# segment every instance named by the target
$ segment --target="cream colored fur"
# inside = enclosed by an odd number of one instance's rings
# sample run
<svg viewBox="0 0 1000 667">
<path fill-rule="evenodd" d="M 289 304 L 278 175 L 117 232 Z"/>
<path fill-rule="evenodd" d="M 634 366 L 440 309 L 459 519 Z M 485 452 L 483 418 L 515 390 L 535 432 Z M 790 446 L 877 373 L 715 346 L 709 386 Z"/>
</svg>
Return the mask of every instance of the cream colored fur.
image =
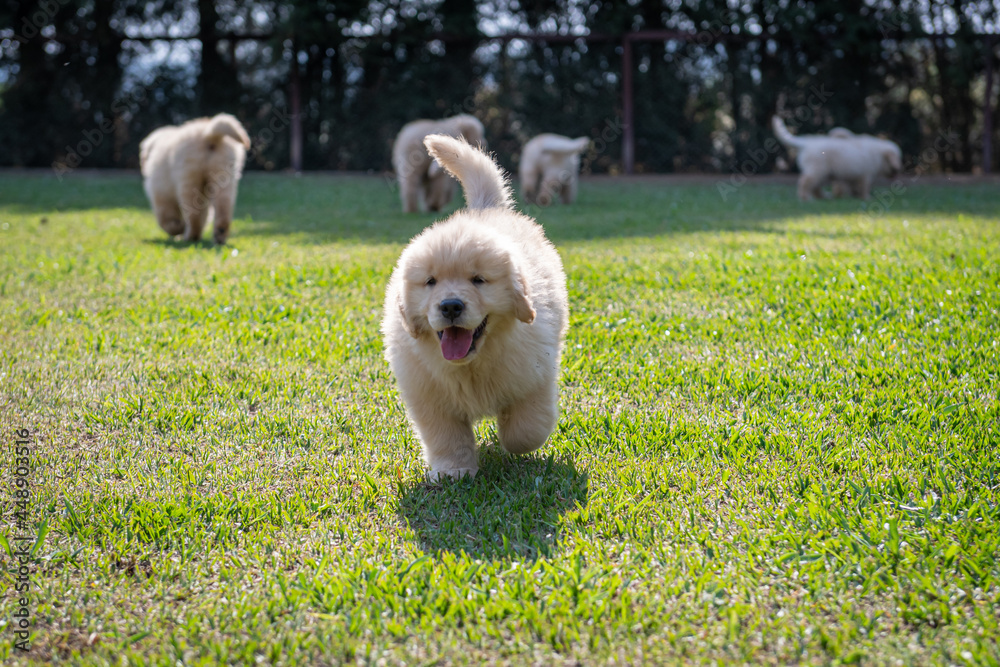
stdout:
<svg viewBox="0 0 1000 667">
<path fill-rule="evenodd" d="M 852 190 L 851 184 L 847 182 L 834 179 L 831 183 L 832 196 L 835 198 L 840 198 L 851 194 Z M 872 139 L 877 139 L 870 134 L 863 134 L 859 135 L 848 129 L 843 127 L 835 127 L 828 131 L 827 135 L 831 137 L 844 138 L 851 138 L 866 137 Z"/>
<path fill-rule="evenodd" d="M 891 177 L 902 171 L 901 151 L 895 143 L 868 135 L 856 135 L 842 128 L 834 128 L 835 135 L 792 135 L 779 117 L 775 116 L 772 120 L 773 129 L 779 141 L 788 148 L 797 149 L 797 162 L 801 173 L 798 184 L 798 196 L 803 201 L 824 196 L 822 189 L 827 183 L 843 183 L 857 198 L 868 199 L 873 181 L 880 175 Z"/>
<path fill-rule="evenodd" d="M 422 231 L 403 251 L 387 286 L 382 327 L 385 355 L 394 374 L 410 420 L 423 447 L 430 479 L 477 474 L 478 458 L 473 424 L 483 417 L 496 416 L 500 445 L 511 453 L 525 453 L 541 448 L 554 428 L 558 417 L 558 378 L 561 349 L 568 318 L 566 282 L 560 257 L 537 222 L 513 210 L 512 196 L 500 169 L 487 155 L 460 139 L 435 134 L 424 139 L 428 150 L 448 172 L 460 180 L 468 207 Z M 455 332 L 472 340 L 472 347 L 461 357 L 446 358 L 447 341 Z M 457 301 L 463 305 L 460 316 L 445 308 Z"/>
<path fill-rule="evenodd" d="M 481 122 L 473 116 L 464 114 L 440 120 L 416 120 L 405 125 L 398 134 L 393 146 L 392 159 L 398 182 L 404 212 L 416 212 L 421 210 L 438 211 L 451 201 L 454 191 L 455 180 L 430 157 L 423 143 L 424 138 L 431 134 L 442 134 L 454 137 L 464 137 L 468 142 L 485 147 L 484 128 Z"/>
<path fill-rule="evenodd" d="M 859 136 L 850 130 L 846 128 L 840 127 L 835 127 L 828 131 L 827 136 L 841 138 L 853 138 Z"/>
<path fill-rule="evenodd" d="M 191 120 L 179 126 L 163 126 L 150 134 L 140 143 L 140 163 L 145 188 L 160 226 L 171 236 L 181 235 L 185 240 L 198 241 L 209 218 L 214 216 L 213 237 L 216 243 L 223 244 L 227 241 L 235 205 L 238 186 L 250 141 L 245 130 L 236 118 L 228 114 L 219 114 L 213 117 Z"/>
<path fill-rule="evenodd" d="M 556 134 L 541 134 L 527 142 L 522 151 L 519 168 L 519 176 L 525 202 L 547 206 L 552 203 L 557 195 L 564 204 L 574 203 L 577 194 L 580 163 L 580 154 L 589 148 L 590 141 L 586 136 L 574 139 Z"/>
</svg>

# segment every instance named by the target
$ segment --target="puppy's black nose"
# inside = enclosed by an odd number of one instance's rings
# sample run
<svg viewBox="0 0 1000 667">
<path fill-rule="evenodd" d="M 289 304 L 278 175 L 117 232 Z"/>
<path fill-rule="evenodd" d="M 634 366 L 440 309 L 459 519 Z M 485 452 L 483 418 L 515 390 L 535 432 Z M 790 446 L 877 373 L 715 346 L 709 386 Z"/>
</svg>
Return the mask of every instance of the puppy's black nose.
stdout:
<svg viewBox="0 0 1000 667">
<path fill-rule="evenodd" d="M 456 298 L 451 298 L 440 301 L 439 307 L 443 315 L 450 320 L 455 321 L 461 315 L 464 310 L 464 302 Z"/>
</svg>

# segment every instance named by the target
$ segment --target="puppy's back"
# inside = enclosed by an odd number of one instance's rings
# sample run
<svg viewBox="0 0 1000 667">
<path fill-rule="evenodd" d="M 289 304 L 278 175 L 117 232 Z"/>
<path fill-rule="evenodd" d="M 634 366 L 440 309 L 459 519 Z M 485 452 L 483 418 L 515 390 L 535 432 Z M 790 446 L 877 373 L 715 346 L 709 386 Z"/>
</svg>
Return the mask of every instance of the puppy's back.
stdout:
<svg viewBox="0 0 1000 667">
<path fill-rule="evenodd" d="M 465 114 L 455 116 L 439 120 L 418 119 L 410 122 L 403 126 L 394 141 L 392 155 L 394 169 L 398 171 L 410 162 L 413 166 L 426 161 L 427 156 L 422 149 L 418 150 L 416 156 L 412 155 L 415 147 L 419 148 L 425 137 L 431 134 L 440 134 L 455 137 L 463 137 L 470 143 L 485 145 L 484 128 L 481 122 L 473 116 Z"/>
<path fill-rule="evenodd" d="M 401 161 L 409 158 L 408 153 L 412 148 L 413 144 L 417 143 L 425 136 L 433 131 L 435 122 L 427 119 L 418 119 L 405 124 L 398 133 L 393 144 L 393 157 L 394 167 L 398 171 L 402 163 Z"/>
<path fill-rule="evenodd" d="M 541 134 L 529 141 L 525 146 L 526 152 L 530 148 L 541 153 L 549 153 L 556 157 L 560 158 L 571 155 L 581 153 L 589 148 L 590 140 L 588 137 L 579 137 L 574 139 L 556 134 Z"/>
<path fill-rule="evenodd" d="M 152 132 L 143 139 L 140 144 L 140 169 L 143 175 L 148 175 L 148 171 L 151 165 L 151 158 L 159 145 L 168 141 L 169 136 L 177 132 L 179 128 L 175 126 L 165 126 L 157 129 Z"/>
<path fill-rule="evenodd" d="M 223 113 L 212 117 L 193 119 L 179 126 L 164 126 L 153 131 L 140 144 L 140 165 L 144 175 L 160 161 L 185 161 L 196 160 L 207 163 L 212 162 L 223 162 L 229 164 L 235 161 L 241 162 L 245 155 L 245 150 L 251 146 L 250 138 L 240 122 L 233 115 Z"/>
<path fill-rule="evenodd" d="M 246 132 L 238 120 L 228 114 L 220 114 L 213 117 L 197 119 L 184 124 L 181 128 L 184 134 L 183 140 L 178 143 L 174 167 L 189 175 L 199 171 L 209 178 L 222 179 L 227 182 L 240 177 L 250 140 Z"/>
</svg>

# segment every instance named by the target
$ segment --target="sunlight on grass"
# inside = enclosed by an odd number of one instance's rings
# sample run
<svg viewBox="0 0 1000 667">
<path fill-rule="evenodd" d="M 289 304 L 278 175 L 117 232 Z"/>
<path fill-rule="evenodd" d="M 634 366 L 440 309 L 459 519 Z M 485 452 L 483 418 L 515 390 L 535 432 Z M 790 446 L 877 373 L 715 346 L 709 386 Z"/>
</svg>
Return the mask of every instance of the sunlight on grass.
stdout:
<svg viewBox="0 0 1000 667">
<path fill-rule="evenodd" d="M 479 426 L 482 471 L 476 480 L 425 485 L 419 453 L 383 357 L 378 329 L 384 287 L 399 250 L 435 217 L 402 215 L 395 194 L 381 177 L 247 175 L 229 246 L 187 245 L 165 239 L 148 210 L 137 175 L 80 175 L 65 179 L 0 176 L 0 354 L 0 423 L 9 442 L 15 429 L 32 428 L 37 437 L 31 522 L 45 537 L 37 547 L 31 660 L 164 665 L 183 661 L 327 664 L 345 662 L 461 663 L 752 662 L 996 663 L 998 630 L 1000 295 L 1000 223 L 994 185 L 912 187 L 883 218 L 867 219 L 853 200 L 800 204 L 791 185 L 746 185 L 724 202 L 711 183 L 587 181 L 577 206 L 532 210 L 557 246 L 566 265 L 572 309 L 562 373 L 562 417 L 547 447 L 522 459 L 501 453 L 490 421 Z M 10 628 L 0 625 L 0 661 L 20 661 Z M 4 447 L 4 471 L 12 480 L 14 452 Z M 9 581 L 14 561 L 0 550 Z M 4 536 L 16 532 L 5 513 Z"/>
</svg>

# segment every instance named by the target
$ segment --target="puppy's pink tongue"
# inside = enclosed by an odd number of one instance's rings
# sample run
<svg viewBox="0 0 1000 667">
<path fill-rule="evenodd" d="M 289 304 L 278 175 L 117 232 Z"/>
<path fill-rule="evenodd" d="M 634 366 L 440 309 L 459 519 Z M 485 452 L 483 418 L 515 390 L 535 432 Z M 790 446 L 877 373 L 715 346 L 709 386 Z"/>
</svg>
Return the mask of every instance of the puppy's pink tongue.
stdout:
<svg viewBox="0 0 1000 667">
<path fill-rule="evenodd" d="M 455 360 L 463 358 L 467 355 L 472 345 L 474 331 L 467 329 L 453 326 L 444 329 L 441 339 L 441 347 L 443 355 L 446 360 Z"/>
</svg>

